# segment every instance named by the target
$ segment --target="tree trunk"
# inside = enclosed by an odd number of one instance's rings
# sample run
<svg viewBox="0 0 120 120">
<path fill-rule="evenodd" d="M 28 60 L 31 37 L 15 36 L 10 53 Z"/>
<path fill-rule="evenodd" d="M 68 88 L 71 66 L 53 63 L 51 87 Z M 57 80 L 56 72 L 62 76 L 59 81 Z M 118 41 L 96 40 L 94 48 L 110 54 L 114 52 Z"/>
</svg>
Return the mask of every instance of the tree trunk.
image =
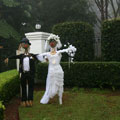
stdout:
<svg viewBox="0 0 120 120">
<path fill-rule="evenodd" d="M 104 13 L 104 0 L 101 0 L 101 19 L 103 22 L 105 18 Z"/>
<path fill-rule="evenodd" d="M 105 18 L 108 19 L 108 0 L 105 0 Z"/>
</svg>

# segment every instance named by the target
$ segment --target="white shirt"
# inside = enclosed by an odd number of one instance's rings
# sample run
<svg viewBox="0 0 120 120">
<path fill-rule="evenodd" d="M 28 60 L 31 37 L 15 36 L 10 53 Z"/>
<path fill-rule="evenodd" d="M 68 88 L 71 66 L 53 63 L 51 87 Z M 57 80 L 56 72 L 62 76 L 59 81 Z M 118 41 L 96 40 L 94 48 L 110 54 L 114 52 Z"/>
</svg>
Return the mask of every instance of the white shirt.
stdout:
<svg viewBox="0 0 120 120">
<path fill-rule="evenodd" d="M 23 70 L 26 71 L 30 71 L 29 58 L 30 57 L 25 57 L 23 60 Z"/>
</svg>

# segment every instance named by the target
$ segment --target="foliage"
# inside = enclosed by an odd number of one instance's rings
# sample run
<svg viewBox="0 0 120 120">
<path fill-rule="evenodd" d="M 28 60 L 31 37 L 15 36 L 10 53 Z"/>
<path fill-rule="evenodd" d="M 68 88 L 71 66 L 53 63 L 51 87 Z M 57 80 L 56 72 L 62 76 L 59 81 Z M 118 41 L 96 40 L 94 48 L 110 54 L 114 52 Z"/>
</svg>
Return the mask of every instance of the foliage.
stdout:
<svg viewBox="0 0 120 120">
<path fill-rule="evenodd" d="M 0 18 L 5 19 L 9 25 L 10 24 L 13 27 L 23 36 L 25 32 L 28 32 L 35 31 L 35 29 L 34 27 L 36 23 L 40 23 L 42 26 L 42 31 L 51 32 L 51 29 L 53 25 L 61 22 L 70 21 L 81 21 L 88 22 L 93 25 L 96 21 L 96 18 L 95 13 L 90 11 L 88 1 L 86 0 L 70 0 L 72 1 L 58 0 L 34 0 L 36 1 L 30 0 L 22 0 L 18 1 L 14 0 L 0 0 L 1 4 L 0 9 L 1 9 Z M 25 25 L 21 24 L 23 23 L 27 23 Z M 17 14 L 18 13 L 20 14 Z"/>
<path fill-rule="evenodd" d="M 109 20 L 104 22 L 102 25 L 102 55 L 104 60 L 109 61 L 120 61 L 120 54 L 119 56 L 120 50 L 120 19 L 112 19 L 114 20 Z"/>
<path fill-rule="evenodd" d="M 35 13 L 33 16 L 33 11 L 32 13 L 33 9 L 32 5 L 34 2 L 35 1 L 31 2 L 33 0 L 23 0 L 19 1 L 13 0 L 1 0 L 1 7 L 0 5 L 1 13 L 0 18 L 4 20 L 10 25 L 18 32 L 23 36 L 25 32 L 27 32 L 34 31 L 34 27 L 32 23 L 35 18 L 36 18 Z M 28 23 L 25 25 L 23 25 L 23 23 Z M 20 14 L 17 14 L 18 13 Z"/>
<path fill-rule="evenodd" d="M 13 64 L 8 64 L 10 65 L 8 66 L 7 66 L 3 63 L 5 58 L 11 55 L 15 55 L 16 51 L 17 47 L 18 49 L 18 45 L 20 38 L 20 34 L 9 24 L 4 20 L 2 20 L 4 19 L 0 20 L 0 45 L 4 46 L 3 47 L 3 49 L 0 49 L 0 72 L 2 72 L 2 71 L 10 69 L 11 68 L 15 68 L 15 64 L 14 63 L 10 62 L 11 63 Z M 11 67 L 9 68 L 9 66 L 11 66 L 13 67 Z"/>
<path fill-rule="evenodd" d="M 4 3 L 2 4 L 8 7 L 15 7 L 19 5 L 18 1 L 17 3 L 16 0 L 0 0 L 0 2 Z"/>
<path fill-rule="evenodd" d="M 15 70 L 10 70 L 12 71 L 8 71 L 1 73 L 0 74 L 0 120 L 3 120 L 4 117 L 3 112 L 5 110 L 5 106 L 3 105 L 1 101 L 3 101 L 3 103 L 4 103 L 8 101 L 18 93 L 19 89 L 19 83 L 18 72 Z"/>
<path fill-rule="evenodd" d="M 116 88 L 120 86 L 120 63 L 118 62 L 76 62 L 72 64 L 71 65 L 69 70 L 68 63 L 63 63 L 61 64 L 64 71 L 64 83 L 65 87 L 96 87 L 105 88 L 107 87 L 112 88 Z M 36 72 L 36 78 L 40 84 L 41 86 L 45 86 L 46 76 L 47 78 L 48 65 L 46 64 L 38 64 Z"/>
<path fill-rule="evenodd" d="M 18 72 L 16 70 L 12 70 L 10 71 L 5 71 L 7 72 L 0 73 L 0 100 L 3 100 L 1 101 L 6 102 L 12 98 L 12 97 L 18 93 L 19 89 L 19 81 Z"/>
<path fill-rule="evenodd" d="M 32 10 L 32 3 L 35 3 L 28 0 L 23 0 L 19 1 L 13 0 L 0 0 L 0 11 L 1 9 L 0 18 L 0 45 L 4 46 L 3 47 L 3 49 L 0 49 L 0 72 L 5 70 L 7 69 L 8 71 L 11 68 L 16 68 L 14 67 L 10 67 L 9 69 L 9 66 L 6 67 L 4 63 L 3 62 L 5 58 L 11 55 L 15 55 L 16 53 L 16 49 L 18 49 L 18 45 L 21 38 L 24 37 L 25 32 L 34 31 L 33 24 L 31 23 L 34 18 L 33 16 L 36 16 L 31 12 Z M 14 66 L 16 65 L 12 63 L 10 66 Z M 26 24 L 26 22 L 28 23 L 23 26 L 24 21 Z M 8 67 L 8 69 L 6 68 Z"/>
<path fill-rule="evenodd" d="M 96 18 L 94 12 L 91 12 L 89 8 L 88 1 L 86 0 L 48 0 L 50 1 L 46 0 L 40 0 L 38 3 L 38 12 L 39 10 L 40 14 L 38 14 L 39 19 L 42 24 L 43 28 L 41 29 L 44 31 L 51 32 L 51 29 L 53 25 L 63 22 L 70 21 L 82 21 L 87 22 L 93 25 L 96 21 Z"/>
<path fill-rule="evenodd" d="M 21 0 L 20 3 L 20 5 L 16 8 L 14 9 L 20 14 L 15 14 L 13 10 L 11 13 L 12 16 L 13 14 L 14 18 L 11 22 L 11 24 L 13 20 L 14 20 L 16 24 L 15 23 L 15 27 L 19 32 L 20 30 L 21 35 L 24 36 L 24 34 L 28 32 L 32 32 L 35 31 L 35 25 L 37 21 L 36 9 L 37 1 L 29 0 Z"/>
<path fill-rule="evenodd" d="M 68 41 L 71 45 L 72 43 L 77 49 L 77 51 L 75 56 L 75 60 L 78 61 L 92 61 L 94 58 L 94 49 L 93 45 L 94 41 L 94 31 L 92 27 L 92 26 L 87 23 L 81 22 L 64 22 L 66 23 L 61 23 L 54 26 L 52 31 L 54 32 L 52 33 L 59 35 L 61 40 L 62 44 L 66 44 Z"/>
<path fill-rule="evenodd" d="M 5 106 L 3 105 L 1 101 L 0 102 L 0 120 L 3 120 L 4 117 L 3 112 L 5 110 Z"/>
<path fill-rule="evenodd" d="M 4 20 L 0 20 L 0 36 L 4 38 L 8 39 L 12 37 L 14 39 L 19 40 L 20 38 L 20 36 L 17 31 Z"/>
</svg>

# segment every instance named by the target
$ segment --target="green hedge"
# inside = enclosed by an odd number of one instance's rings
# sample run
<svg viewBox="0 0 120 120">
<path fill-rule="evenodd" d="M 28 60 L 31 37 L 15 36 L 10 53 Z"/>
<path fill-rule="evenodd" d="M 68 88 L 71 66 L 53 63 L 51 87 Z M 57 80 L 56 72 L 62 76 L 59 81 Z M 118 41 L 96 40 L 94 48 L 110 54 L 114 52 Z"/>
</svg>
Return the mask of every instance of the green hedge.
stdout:
<svg viewBox="0 0 120 120">
<path fill-rule="evenodd" d="M 6 72 L 0 73 L 0 101 L 3 101 L 3 103 L 7 102 L 8 101 L 19 92 L 19 79 L 18 72 L 15 70 L 11 70 Z M 4 118 L 3 114 L 4 108 L 4 104 L 3 106 L 1 102 L 0 103 L 0 120 L 3 120 L 3 116 Z"/>
<path fill-rule="evenodd" d="M 3 113 L 5 109 L 5 107 L 0 100 L 0 120 L 3 120 L 4 117 Z"/>
<path fill-rule="evenodd" d="M 116 88 L 120 86 L 120 62 L 77 62 L 73 64 L 73 62 L 71 65 L 69 70 L 68 63 L 61 63 L 62 66 L 64 71 L 64 81 L 65 87 L 98 87 L 102 88 L 107 87 L 112 88 Z M 41 85 L 41 86 L 45 86 L 45 81 L 46 81 L 48 65 L 46 64 L 38 64 L 37 68 L 37 72 L 36 77 L 39 81 Z"/>
<path fill-rule="evenodd" d="M 120 19 L 115 19 L 117 20 L 113 20 L 105 21 L 102 25 L 102 55 L 104 60 L 109 61 L 120 61 L 120 54 L 119 56 L 120 52 Z"/>
<path fill-rule="evenodd" d="M 0 100 L 4 101 L 5 102 L 9 101 L 14 95 L 16 95 L 17 92 L 18 94 L 19 88 L 19 79 L 18 72 L 15 70 L 9 70 L 11 71 L 7 71 L 0 74 Z"/>
<path fill-rule="evenodd" d="M 59 35 L 61 40 L 62 44 L 66 44 L 68 42 L 74 45 L 77 49 L 76 55 L 75 56 L 75 60 L 78 61 L 92 61 L 94 58 L 94 49 L 93 45 L 94 41 L 94 31 L 92 27 L 92 26 L 87 23 L 83 22 L 64 22 L 66 23 L 61 23 L 54 26 L 53 27 L 52 32 L 55 34 Z M 66 59 L 67 61 L 67 56 Z"/>
</svg>

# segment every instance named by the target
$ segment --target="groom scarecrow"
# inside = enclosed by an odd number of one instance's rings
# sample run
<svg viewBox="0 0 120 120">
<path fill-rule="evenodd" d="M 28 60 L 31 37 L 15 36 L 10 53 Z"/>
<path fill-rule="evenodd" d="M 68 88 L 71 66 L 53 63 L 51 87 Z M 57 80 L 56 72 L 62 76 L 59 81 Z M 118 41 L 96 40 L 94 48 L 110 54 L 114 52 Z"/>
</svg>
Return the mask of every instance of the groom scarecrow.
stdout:
<svg viewBox="0 0 120 120">
<path fill-rule="evenodd" d="M 5 63 L 8 63 L 8 60 L 11 59 L 19 59 L 20 61 L 19 67 L 19 71 L 21 75 L 20 80 L 21 78 L 20 82 L 21 81 L 22 94 L 21 101 L 21 105 L 25 107 L 28 106 L 32 106 L 33 104 L 33 95 L 34 85 L 35 69 L 35 60 L 37 60 L 36 54 L 29 53 L 29 49 L 31 44 L 27 38 L 23 38 L 21 41 L 21 44 L 20 44 L 22 48 L 26 49 L 25 50 L 24 54 L 16 55 L 17 56 L 12 56 L 8 58 L 5 59 Z M 27 96 L 26 88 L 26 84 L 28 84 L 28 94 Z"/>
</svg>

